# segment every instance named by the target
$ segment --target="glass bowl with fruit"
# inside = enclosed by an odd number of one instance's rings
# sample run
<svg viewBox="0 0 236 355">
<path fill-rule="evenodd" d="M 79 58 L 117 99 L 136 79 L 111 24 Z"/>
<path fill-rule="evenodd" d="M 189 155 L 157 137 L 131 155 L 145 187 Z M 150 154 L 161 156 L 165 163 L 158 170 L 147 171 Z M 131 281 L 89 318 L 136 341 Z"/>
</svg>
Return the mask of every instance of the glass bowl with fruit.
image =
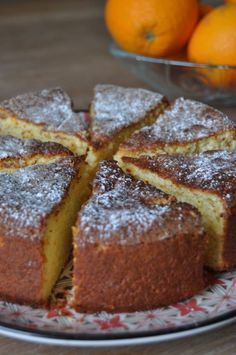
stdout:
<svg viewBox="0 0 236 355">
<path fill-rule="evenodd" d="M 167 96 L 171 99 L 182 96 L 211 104 L 222 106 L 236 106 L 236 81 L 231 83 L 231 78 L 236 76 L 236 66 L 222 65 L 216 65 L 198 64 L 184 60 L 150 57 L 130 53 L 121 49 L 113 43 L 110 47 L 110 52 L 116 57 L 123 61 L 130 71 L 136 75 L 151 87 Z"/>
<path fill-rule="evenodd" d="M 116 0 L 108 0 L 105 12 L 106 25 L 115 42 L 110 45 L 110 52 L 119 59 L 135 74 L 154 89 L 163 93 L 172 99 L 181 96 L 220 106 L 236 106 L 236 0 L 224 0 L 229 3 L 214 7 L 200 3 L 196 0 L 179 0 L 175 2 L 169 0 L 161 1 L 151 0 L 129 1 L 121 0 L 118 7 Z"/>
</svg>

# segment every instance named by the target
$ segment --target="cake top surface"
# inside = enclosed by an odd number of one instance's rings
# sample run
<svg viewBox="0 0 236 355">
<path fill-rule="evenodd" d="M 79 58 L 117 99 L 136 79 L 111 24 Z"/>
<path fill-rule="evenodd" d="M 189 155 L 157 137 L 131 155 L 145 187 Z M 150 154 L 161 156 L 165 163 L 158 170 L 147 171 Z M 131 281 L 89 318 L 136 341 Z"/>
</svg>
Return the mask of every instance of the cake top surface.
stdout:
<svg viewBox="0 0 236 355">
<path fill-rule="evenodd" d="M 7 135 L 9 136 L 0 136 L 0 159 L 13 158 L 27 157 L 32 155 L 39 154 L 43 156 L 59 155 L 66 156 L 73 155 L 68 149 L 61 145 L 57 143 L 51 142 L 42 142 L 38 140 L 23 140 Z"/>
<path fill-rule="evenodd" d="M 167 238 L 173 237 L 179 234 L 187 234 L 196 233 L 196 230 L 202 232 L 199 215 L 197 211 L 187 204 L 179 203 L 172 197 L 141 181 L 134 180 L 130 175 L 124 174 L 115 161 L 103 161 L 100 166 L 93 184 L 93 192 L 91 197 L 83 207 L 79 214 L 77 222 L 78 232 L 76 239 L 78 244 L 82 246 L 88 244 L 101 242 L 106 244 L 113 243 L 124 245 L 125 244 L 136 244 L 142 242 L 151 242 Z"/>
<path fill-rule="evenodd" d="M 46 217 L 56 209 L 62 201 L 67 191 L 74 176 L 78 173 L 80 158 L 66 157 L 47 165 L 36 165 L 20 169 L 12 173 L 8 173 L 0 172 L 0 233 L 1 237 L 12 237 L 25 238 L 33 240 L 41 239 L 44 231 L 46 221 Z"/>
<path fill-rule="evenodd" d="M 38 124 L 43 124 L 45 129 L 51 131 L 60 131 L 68 133 L 77 134 L 85 137 L 88 133 L 88 124 L 86 121 L 86 116 L 82 113 L 77 113 L 73 111 L 71 99 L 61 88 L 53 88 L 51 89 L 45 89 L 41 91 L 23 94 L 2 102 L 0 108 L 8 110 L 12 112 L 18 117 L 32 122 Z"/>
<path fill-rule="evenodd" d="M 173 155 L 164 154 L 151 157 L 143 156 L 139 158 L 131 158 L 125 157 L 123 158 L 124 162 L 129 162 L 140 168 L 149 170 L 165 178 L 169 178 L 174 181 L 188 186 L 191 188 L 201 189 L 214 192 L 223 197 L 226 202 L 231 206 L 236 204 L 236 152 L 232 151 L 208 151 L 193 156 L 179 154 Z"/>
<path fill-rule="evenodd" d="M 151 126 L 142 128 L 141 130 L 133 134 L 122 146 L 128 149 L 138 149 L 142 147 L 154 146 L 160 144 L 189 142 L 207 137 L 226 130 L 231 129 L 236 130 L 236 124 L 229 119 L 225 114 L 205 104 L 196 101 L 183 99 L 184 98 L 178 98 L 170 107 L 166 109 L 162 115 L 160 115 L 156 122 Z"/>
<path fill-rule="evenodd" d="M 113 85 L 100 84 L 94 87 L 94 96 L 91 107 L 92 124 L 91 131 L 92 142 L 95 144 L 102 144 L 102 143 L 110 140 L 112 136 L 124 128 L 139 122 L 150 112 L 162 104 L 165 99 L 163 95 L 143 89 L 135 88 L 125 88 Z"/>
</svg>

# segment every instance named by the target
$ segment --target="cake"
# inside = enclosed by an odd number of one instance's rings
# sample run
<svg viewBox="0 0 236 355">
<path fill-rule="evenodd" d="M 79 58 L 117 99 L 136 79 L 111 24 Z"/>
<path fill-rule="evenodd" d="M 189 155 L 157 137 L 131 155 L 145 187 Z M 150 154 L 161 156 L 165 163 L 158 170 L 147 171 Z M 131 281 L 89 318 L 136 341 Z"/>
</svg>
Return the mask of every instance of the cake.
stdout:
<svg viewBox="0 0 236 355">
<path fill-rule="evenodd" d="M 38 140 L 23 140 L 16 138 L 12 136 L 0 136 L 0 170 L 7 169 L 12 170 L 18 168 L 36 164 L 40 164 L 52 162 L 60 158 L 69 156 L 73 156 L 72 152 L 63 146 L 57 143 L 51 142 L 42 142 Z"/>
<path fill-rule="evenodd" d="M 86 120 L 86 116 L 82 113 L 77 113 L 73 111 L 72 102 L 68 95 L 60 88 L 55 88 L 51 89 L 47 89 L 37 92 L 22 94 L 8 100 L 3 101 L 0 105 L 0 135 L 12 135 L 18 138 L 25 139 L 38 139 L 42 141 L 53 141 L 62 144 L 74 153 L 78 155 L 82 155 L 86 154 L 88 147 L 87 141 L 88 133 L 88 124 Z"/>
<path fill-rule="evenodd" d="M 146 310 L 173 303 L 194 295 L 204 287 L 203 278 L 203 259 L 206 243 L 206 236 L 201 223 L 200 215 L 196 209 L 187 204 L 178 202 L 172 197 L 143 182 L 134 180 L 130 175 L 124 174 L 115 161 L 103 161 L 100 165 L 93 183 L 93 190 L 92 195 L 79 213 L 77 221 L 73 231 L 74 255 L 73 287 L 73 305 L 78 311 L 89 312 L 94 312 L 103 310 L 113 312 Z"/>
<path fill-rule="evenodd" d="M 142 127 L 153 123 L 168 104 L 167 99 L 162 95 L 148 90 L 136 88 L 125 88 L 118 86 L 105 84 L 95 85 L 93 99 L 91 103 L 90 112 L 91 119 L 90 136 L 90 148 L 88 158 L 90 165 L 97 165 L 100 160 L 104 159 L 111 158 L 118 148 L 121 143 L 130 136 L 133 132 Z"/>
<path fill-rule="evenodd" d="M 27 139 L 38 139 L 42 141 L 53 141 L 63 145 L 77 155 L 83 155 L 88 152 L 87 160 L 92 170 L 94 170 L 101 159 L 111 157 L 118 147 L 120 143 L 131 135 L 135 130 L 140 128 L 145 125 L 153 123 L 156 119 L 157 115 L 162 111 L 167 104 L 167 99 L 161 95 L 147 90 L 139 89 L 129 89 L 111 85 L 97 85 L 94 90 L 94 96 L 91 105 L 90 115 L 83 112 L 75 112 L 70 98 L 61 88 L 45 89 L 38 92 L 23 94 L 2 102 L 0 105 L 0 135 L 12 135 L 18 138 Z"/>
<path fill-rule="evenodd" d="M 196 154 L 208 150 L 220 149 L 231 150 L 236 149 L 236 124 L 229 119 L 225 114 L 205 104 L 195 101 L 178 98 L 174 102 L 170 107 L 165 110 L 163 114 L 159 116 L 155 123 L 149 127 L 145 127 L 135 133 L 121 145 L 115 158 L 122 163 L 122 156 L 137 157 L 143 155 L 147 155 L 151 156 L 157 154 L 169 153 Z"/>
<path fill-rule="evenodd" d="M 0 298 L 11 302 L 35 305 L 47 303 L 53 287 L 70 254 L 72 245 L 72 232 L 71 228 L 75 221 L 78 210 L 88 195 L 88 191 L 86 187 L 87 179 L 84 173 L 85 157 L 75 157 L 65 148 L 56 143 L 45 143 L 34 141 L 23 141 L 10 137 L 1 137 L 0 142 Z"/>
<path fill-rule="evenodd" d="M 141 179 L 162 190 L 173 195 L 180 201 L 188 203 L 196 207 L 201 213 L 204 226 L 209 237 L 209 242 L 205 258 L 205 265 L 216 271 L 228 270 L 236 266 L 236 229 L 235 225 L 236 217 L 236 151 L 222 151 L 210 151 L 191 156 L 178 154 L 174 155 L 158 155 L 151 157 L 144 156 L 137 158 L 123 157 L 123 168 L 137 178 Z"/>
</svg>

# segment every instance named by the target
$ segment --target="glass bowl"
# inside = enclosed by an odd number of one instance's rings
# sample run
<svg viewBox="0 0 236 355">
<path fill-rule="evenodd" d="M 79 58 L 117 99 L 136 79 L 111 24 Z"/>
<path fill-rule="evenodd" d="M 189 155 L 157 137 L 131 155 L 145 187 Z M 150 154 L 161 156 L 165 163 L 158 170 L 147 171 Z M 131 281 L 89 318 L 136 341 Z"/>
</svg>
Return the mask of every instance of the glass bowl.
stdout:
<svg viewBox="0 0 236 355">
<path fill-rule="evenodd" d="M 110 47 L 111 54 L 121 60 L 129 70 L 154 89 L 162 93 L 172 100 L 181 96 L 193 99 L 218 106 L 236 106 L 236 66 L 197 64 L 182 60 L 148 57 L 127 52 L 122 50 L 113 43 Z M 234 77 L 234 83 L 230 82 Z"/>
</svg>

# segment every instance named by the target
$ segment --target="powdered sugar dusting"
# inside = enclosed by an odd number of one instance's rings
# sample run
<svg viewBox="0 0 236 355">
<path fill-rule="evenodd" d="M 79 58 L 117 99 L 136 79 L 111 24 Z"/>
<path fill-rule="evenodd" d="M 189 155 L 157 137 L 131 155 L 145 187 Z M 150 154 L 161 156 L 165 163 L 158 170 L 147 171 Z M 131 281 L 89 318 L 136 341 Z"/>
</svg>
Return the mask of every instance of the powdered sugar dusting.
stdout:
<svg viewBox="0 0 236 355">
<path fill-rule="evenodd" d="M 72 108 L 72 102 L 68 95 L 60 88 L 54 88 L 52 89 L 45 89 L 39 92 L 29 93 L 17 96 L 8 100 L 3 101 L 0 105 L 0 107 L 7 109 L 15 113 L 19 118 L 28 120 L 38 124 L 45 124 L 44 129 L 51 131 L 59 131 L 79 134 L 83 136 L 88 136 L 88 125 L 86 121 L 84 113 L 75 113 Z"/>
<path fill-rule="evenodd" d="M 93 243 L 101 241 L 105 243 L 132 244 L 143 242 L 153 242 L 153 241 L 171 237 L 179 233 L 192 233 L 197 227 L 201 232 L 201 227 L 198 214 L 193 208 L 184 204 L 178 203 L 170 196 L 143 182 L 134 180 L 130 175 L 125 175 L 114 161 L 106 161 L 101 163 L 94 184 L 93 195 L 81 210 L 77 224 L 79 228 L 80 233 L 77 239 L 79 244 Z"/>
<path fill-rule="evenodd" d="M 193 187 L 202 189 L 211 190 L 221 195 L 229 204 L 236 203 L 236 152 L 230 151 L 208 151 L 194 156 L 178 155 L 160 155 L 149 158 L 147 157 L 141 158 L 136 160 L 138 165 L 144 161 L 144 166 L 148 166 L 152 170 L 159 173 L 174 179 L 183 184 L 187 184 Z"/>
<path fill-rule="evenodd" d="M 11 157 L 17 158 L 30 156 L 34 154 L 41 154 L 44 156 L 54 154 L 69 155 L 73 155 L 70 151 L 61 145 L 57 143 L 51 142 L 42 142 L 38 140 L 23 140 L 10 136 L 0 136 L 0 159 L 13 158 Z"/>
<path fill-rule="evenodd" d="M 67 158 L 63 158 L 54 163 L 46 165 L 41 165 L 33 166 L 18 170 L 12 174 L 4 173 L 0 173 L 0 235 L 8 237 L 14 237 L 34 239 L 41 239 L 45 224 L 45 219 L 58 205 L 64 197 L 72 179 L 76 175 L 75 158 Z"/>
<path fill-rule="evenodd" d="M 178 98 L 169 109 L 166 109 L 165 111 L 152 126 L 142 128 L 140 131 L 135 134 L 128 140 L 127 145 L 131 146 L 139 146 L 141 141 L 146 146 L 160 142 L 168 143 L 181 142 L 189 142 L 194 140 L 203 138 L 228 129 L 236 129 L 236 124 L 230 120 L 225 114 L 209 106 L 199 102 L 190 100 L 186 100 L 182 98 Z"/>
<path fill-rule="evenodd" d="M 91 135 L 93 140 L 107 139 L 122 129 L 138 122 L 142 119 L 151 111 L 157 108 L 162 103 L 164 98 L 163 95 L 142 89 L 127 88 L 111 85 L 97 85 L 94 90 L 94 97 L 91 109 L 93 121 L 92 119 Z"/>
</svg>

